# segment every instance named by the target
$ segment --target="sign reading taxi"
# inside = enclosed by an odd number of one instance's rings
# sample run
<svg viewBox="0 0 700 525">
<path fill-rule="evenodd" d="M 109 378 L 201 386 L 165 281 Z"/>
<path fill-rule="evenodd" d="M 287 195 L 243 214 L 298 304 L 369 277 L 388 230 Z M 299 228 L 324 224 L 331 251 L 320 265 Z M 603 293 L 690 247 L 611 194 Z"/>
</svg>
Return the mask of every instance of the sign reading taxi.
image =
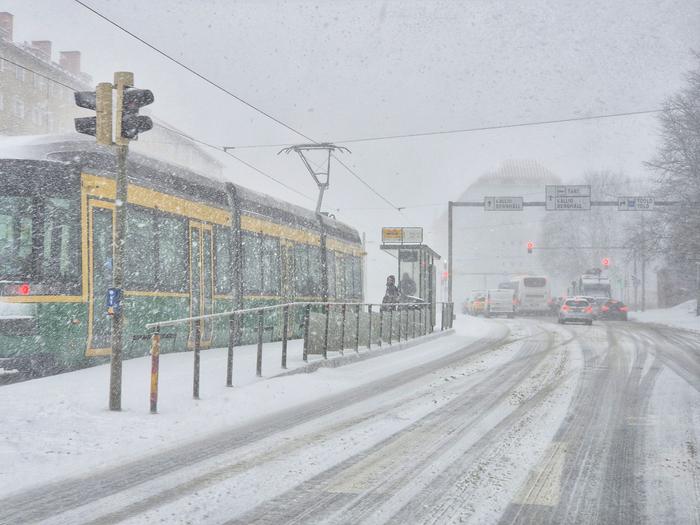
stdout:
<svg viewBox="0 0 700 525">
<path fill-rule="evenodd" d="M 421 244 L 423 241 L 423 227 L 382 227 L 382 243 L 387 244 Z"/>
<path fill-rule="evenodd" d="M 590 185 L 547 185 L 545 195 L 545 206 L 547 211 L 554 211 L 565 210 L 569 211 L 582 210 L 590 210 L 591 206 L 591 189 Z"/>
</svg>

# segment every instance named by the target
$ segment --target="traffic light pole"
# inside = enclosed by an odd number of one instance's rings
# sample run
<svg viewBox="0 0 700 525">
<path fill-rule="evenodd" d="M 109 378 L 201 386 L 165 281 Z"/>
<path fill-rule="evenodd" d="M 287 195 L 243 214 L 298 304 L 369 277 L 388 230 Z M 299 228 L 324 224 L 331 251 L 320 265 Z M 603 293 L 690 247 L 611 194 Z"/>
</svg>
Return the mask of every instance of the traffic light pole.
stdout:
<svg viewBox="0 0 700 525">
<path fill-rule="evenodd" d="M 126 232 L 127 174 L 127 167 L 128 145 L 116 145 L 117 157 L 116 194 L 114 213 L 115 224 L 113 246 L 113 289 L 122 290 L 124 282 L 124 248 Z M 123 313 L 121 307 L 114 310 L 112 317 L 112 343 L 110 367 L 110 393 L 109 406 L 110 410 L 117 411 L 121 410 L 122 357 L 123 353 Z"/>
<path fill-rule="evenodd" d="M 447 303 L 452 303 L 453 293 L 453 202 L 449 200 L 448 205 L 448 299 Z"/>
</svg>

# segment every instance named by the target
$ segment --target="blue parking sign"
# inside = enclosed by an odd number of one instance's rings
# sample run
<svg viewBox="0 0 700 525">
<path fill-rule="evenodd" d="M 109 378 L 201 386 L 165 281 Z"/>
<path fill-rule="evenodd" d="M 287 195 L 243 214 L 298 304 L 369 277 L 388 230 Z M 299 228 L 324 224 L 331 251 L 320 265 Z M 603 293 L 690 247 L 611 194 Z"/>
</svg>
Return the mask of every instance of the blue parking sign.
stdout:
<svg viewBox="0 0 700 525">
<path fill-rule="evenodd" d="M 107 291 L 106 303 L 107 311 L 107 315 L 113 315 L 121 310 L 122 290 L 118 288 L 109 288 Z"/>
</svg>

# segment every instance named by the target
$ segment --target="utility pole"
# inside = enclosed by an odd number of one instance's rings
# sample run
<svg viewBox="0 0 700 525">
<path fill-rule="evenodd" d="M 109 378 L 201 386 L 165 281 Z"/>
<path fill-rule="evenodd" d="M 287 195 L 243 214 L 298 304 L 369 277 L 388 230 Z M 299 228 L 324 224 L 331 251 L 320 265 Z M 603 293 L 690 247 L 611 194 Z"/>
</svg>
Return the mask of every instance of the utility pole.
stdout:
<svg viewBox="0 0 700 525">
<path fill-rule="evenodd" d="M 646 304 L 646 240 L 645 221 L 644 214 L 642 211 L 641 215 L 642 235 L 642 249 L 641 272 L 641 311 L 644 312 Z"/>
<path fill-rule="evenodd" d="M 453 299 L 453 201 L 449 201 L 448 204 L 448 303 L 452 303 Z"/>
<path fill-rule="evenodd" d="M 124 323 L 122 303 L 124 280 L 124 247 L 126 239 L 126 209 L 128 185 L 127 170 L 128 145 L 130 140 L 136 140 L 139 132 L 151 130 L 153 123 L 149 117 L 137 115 L 140 108 L 153 102 L 154 98 L 151 90 L 133 89 L 134 75 L 130 72 L 115 72 L 114 77 L 114 84 L 99 83 L 95 92 L 75 92 L 75 99 L 77 106 L 96 110 L 96 117 L 84 117 L 75 119 L 76 131 L 96 137 L 98 143 L 116 148 L 117 165 L 115 182 L 116 186 L 114 213 L 114 232 L 112 242 L 112 257 L 113 278 L 112 287 L 106 290 L 106 311 L 112 318 L 112 343 L 110 365 L 109 408 L 115 412 L 121 409 L 123 335 Z M 116 88 L 116 114 L 113 122 L 112 115 L 112 92 Z M 114 126 L 114 143 L 111 139 Z"/>
</svg>

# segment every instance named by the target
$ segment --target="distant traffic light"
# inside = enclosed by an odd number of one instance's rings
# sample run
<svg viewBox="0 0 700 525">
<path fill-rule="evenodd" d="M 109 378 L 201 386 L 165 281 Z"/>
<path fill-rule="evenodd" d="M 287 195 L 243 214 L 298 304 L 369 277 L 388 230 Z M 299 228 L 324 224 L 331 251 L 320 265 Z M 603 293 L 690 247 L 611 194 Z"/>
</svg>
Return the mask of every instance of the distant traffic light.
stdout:
<svg viewBox="0 0 700 525">
<path fill-rule="evenodd" d="M 528 254 L 532 254 L 533 252 L 534 244 L 532 241 L 528 241 L 527 244 L 527 252 Z"/>
<path fill-rule="evenodd" d="M 136 139 L 139 133 L 153 129 L 153 123 L 150 117 L 139 115 L 139 111 L 141 107 L 151 104 L 154 100 L 153 93 L 149 90 L 126 87 L 118 98 L 121 102 L 121 119 L 120 123 L 119 136 L 126 139 Z"/>
<path fill-rule="evenodd" d="M 96 110 L 96 117 L 82 117 L 74 119 L 76 132 L 85 134 L 95 136 L 99 144 L 112 145 L 112 85 L 109 83 L 99 83 L 95 91 L 79 91 L 74 94 L 76 105 L 88 109 Z"/>
<path fill-rule="evenodd" d="M 603 258 L 601 262 L 603 267 L 607 269 L 608 268 L 610 264 L 610 260 L 607 258 Z"/>
</svg>

